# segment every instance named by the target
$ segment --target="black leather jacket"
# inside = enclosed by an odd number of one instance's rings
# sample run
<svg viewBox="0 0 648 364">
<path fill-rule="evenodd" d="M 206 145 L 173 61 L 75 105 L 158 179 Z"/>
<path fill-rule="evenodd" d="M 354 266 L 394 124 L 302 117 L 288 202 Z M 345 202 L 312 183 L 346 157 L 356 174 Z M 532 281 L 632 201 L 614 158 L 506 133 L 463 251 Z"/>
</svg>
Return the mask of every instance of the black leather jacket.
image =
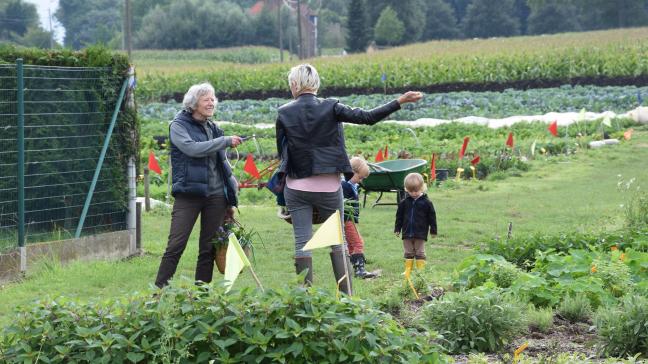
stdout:
<svg viewBox="0 0 648 364">
<path fill-rule="evenodd" d="M 353 174 L 346 151 L 342 122 L 372 125 L 383 119 L 401 108 L 397 100 L 367 111 L 359 108 L 352 108 L 342 104 L 337 99 L 325 99 L 319 98 L 312 94 L 302 94 L 295 100 L 284 105 L 279 108 L 276 124 L 276 137 L 278 154 L 283 158 L 280 172 L 284 172 L 294 179 L 305 178 L 313 175 L 333 173 Z"/>
</svg>

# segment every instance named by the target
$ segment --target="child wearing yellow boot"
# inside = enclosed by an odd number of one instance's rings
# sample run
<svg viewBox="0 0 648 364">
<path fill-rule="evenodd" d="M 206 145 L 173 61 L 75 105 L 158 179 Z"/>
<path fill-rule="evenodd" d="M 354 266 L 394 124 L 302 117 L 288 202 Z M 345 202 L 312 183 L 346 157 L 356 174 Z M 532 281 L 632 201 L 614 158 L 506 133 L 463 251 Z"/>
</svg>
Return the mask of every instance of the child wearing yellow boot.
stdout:
<svg viewBox="0 0 648 364">
<path fill-rule="evenodd" d="M 408 280 L 416 260 L 416 269 L 421 270 L 425 267 L 426 261 L 425 249 L 424 245 L 427 240 L 428 231 L 433 238 L 437 233 L 436 215 L 434 207 L 432 203 L 428 198 L 426 194 L 427 187 L 421 174 L 417 173 L 409 173 L 404 180 L 404 187 L 408 197 L 399 202 L 397 211 L 394 231 L 397 237 L 401 236 L 403 241 L 405 264 L 405 276 Z"/>
</svg>

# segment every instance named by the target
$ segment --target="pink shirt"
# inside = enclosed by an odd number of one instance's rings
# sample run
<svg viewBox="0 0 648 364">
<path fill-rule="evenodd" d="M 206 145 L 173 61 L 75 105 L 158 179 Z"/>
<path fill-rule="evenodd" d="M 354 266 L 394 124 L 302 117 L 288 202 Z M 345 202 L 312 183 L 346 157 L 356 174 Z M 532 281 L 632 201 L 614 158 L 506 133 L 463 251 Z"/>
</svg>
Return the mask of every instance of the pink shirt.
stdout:
<svg viewBox="0 0 648 364">
<path fill-rule="evenodd" d="M 299 179 L 293 179 L 289 177 L 286 178 L 286 184 L 289 189 L 311 192 L 336 192 L 341 186 L 340 179 L 340 175 L 336 173 L 330 174 L 321 174 Z"/>
</svg>

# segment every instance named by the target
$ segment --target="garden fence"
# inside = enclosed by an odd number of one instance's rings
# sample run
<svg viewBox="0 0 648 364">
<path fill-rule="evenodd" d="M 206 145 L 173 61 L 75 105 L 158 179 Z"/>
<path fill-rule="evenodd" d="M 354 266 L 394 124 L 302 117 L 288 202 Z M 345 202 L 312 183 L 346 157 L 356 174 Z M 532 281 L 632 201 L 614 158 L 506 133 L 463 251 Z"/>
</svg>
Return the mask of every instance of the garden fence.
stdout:
<svg viewBox="0 0 648 364">
<path fill-rule="evenodd" d="M 123 76 L 116 75 L 108 68 L 34 66 L 24 65 L 19 59 L 16 64 L 0 65 L 0 253 L 30 243 L 64 239 L 86 235 L 127 229 L 127 215 L 128 211 L 126 166 L 117 158 L 116 138 L 110 138 L 126 85 L 125 80 L 120 93 L 114 86 L 123 82 Z"/>
</svg>

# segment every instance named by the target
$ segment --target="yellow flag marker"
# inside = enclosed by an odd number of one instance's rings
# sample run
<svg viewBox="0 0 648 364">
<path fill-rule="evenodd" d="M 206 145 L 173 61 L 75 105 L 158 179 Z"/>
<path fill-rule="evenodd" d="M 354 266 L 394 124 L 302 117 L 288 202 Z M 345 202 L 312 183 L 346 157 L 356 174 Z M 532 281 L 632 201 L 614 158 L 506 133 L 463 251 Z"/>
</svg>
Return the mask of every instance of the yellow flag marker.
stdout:
<svg viewBox="0 0 648 364">
<path fill-rule="evenodd" d="M 476 179 L 476 168 L 474 166 L 470 166 L 470 168 L 472 172 L 473 179 Z"/>
<path fill-rule="evenodd" d="M 246 255 L 240 245 L 237 238 L 234 234 L 230 234 L 228 247 L 226 255 L 226 264 L 224 278 L 226 287 L 226 293 L 230 290 L 234 282 L 244 267 L 252 267 Z"/>
<path fill-rule="evenodd" d="M 609 116 L 605 116 L 601 124 L 605 126 L 611 127 L 611 120 Z"/>
<path fill-rule="evenodd" d="M 520 354 L 525 350 L 526 350 L 530 343 L 526 342 L 525 343 L 519 346 L 514 352 L 514 358 L 513 362 L 516 363 L 518 362 L 520 358 Z"/>
<path fill-rule="evenodd" d="M 310 250 L 335 245 L 344 244 L 340 214 L 339 210 L 335 210 L 337 211 L 329 217 L 320 227 L 313 236 L 301 250 Z"/>
<path fill-rule="evenodd" d="M 456 180 L 458 183 L 461 177 L 461 175 L 464 170 L 463 168 L 457 168 L 456 179 Z"/>
</svg>

